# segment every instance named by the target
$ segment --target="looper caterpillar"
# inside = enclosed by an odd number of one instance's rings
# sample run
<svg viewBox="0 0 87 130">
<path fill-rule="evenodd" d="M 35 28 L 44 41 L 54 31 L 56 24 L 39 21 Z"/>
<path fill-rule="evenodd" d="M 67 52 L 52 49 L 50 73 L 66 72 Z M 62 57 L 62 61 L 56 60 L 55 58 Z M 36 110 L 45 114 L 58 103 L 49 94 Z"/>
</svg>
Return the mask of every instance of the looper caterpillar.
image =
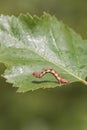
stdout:
<svg viewBox="0 0 87 130">
<path fill-rule="evenodd" d="M 59 72 L 57 72 L 53 69 L 47 69 L 43 70 L 43 71 L 39 73 L 40 72 L 33 72 L 33 74 L 36 78 L 40 78 L 46 74 L 46 73 L 50 73 L 54 75 L 57 80 L 58 80 L 59 84 L 69 83 L 69 81 L 68 80 L 61 77 L 58 73 Z"/>
</svg>

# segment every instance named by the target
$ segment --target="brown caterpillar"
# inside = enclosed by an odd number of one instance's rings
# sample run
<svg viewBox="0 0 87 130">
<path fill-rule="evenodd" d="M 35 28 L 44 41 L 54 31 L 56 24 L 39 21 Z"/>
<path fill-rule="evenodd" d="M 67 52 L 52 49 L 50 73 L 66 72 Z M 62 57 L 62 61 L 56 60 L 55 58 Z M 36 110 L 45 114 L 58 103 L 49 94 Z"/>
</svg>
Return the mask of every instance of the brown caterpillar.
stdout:
<svg viewBox="0 0 87 130">
<path fill-rule="evenodd" d="M 33 74 L 36 78 L 40 78 L 46 74 L 46 73 L 50 73 L 54 75 L 57 80 L 58 80 L 59 84 L 68 83 L 70 82 L 66 79 L 62 78 L 61 77 L 54 69 L 46 69 L 44 70 L 43 71 L 39 73 L 37 72 L 33 72 Z"/>
</svg>

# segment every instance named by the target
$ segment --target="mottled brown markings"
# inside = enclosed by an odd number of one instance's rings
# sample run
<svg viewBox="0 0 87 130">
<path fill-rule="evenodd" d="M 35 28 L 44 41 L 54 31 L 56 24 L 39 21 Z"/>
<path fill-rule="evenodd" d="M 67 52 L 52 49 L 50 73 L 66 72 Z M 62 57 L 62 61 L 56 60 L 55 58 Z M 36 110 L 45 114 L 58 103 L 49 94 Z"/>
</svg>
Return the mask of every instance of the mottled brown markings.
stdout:
<svg viewBox="0 0 87 130">
<path fill-rule="evenodd" d="M 47 69 L 43 70 L 43 71 L 39 73 L 40 72 L 33 72 L 33 74 L 36 78 L 40 78 L 46 74 L 46 73 L 50 73 L 54 75 L 57 80 L 58 80 L 59 84 L 69 83 L 69 81 L 68 80 L 61 77 L 58 72 L 57 72 L 53 69 Z"/>
</svg>

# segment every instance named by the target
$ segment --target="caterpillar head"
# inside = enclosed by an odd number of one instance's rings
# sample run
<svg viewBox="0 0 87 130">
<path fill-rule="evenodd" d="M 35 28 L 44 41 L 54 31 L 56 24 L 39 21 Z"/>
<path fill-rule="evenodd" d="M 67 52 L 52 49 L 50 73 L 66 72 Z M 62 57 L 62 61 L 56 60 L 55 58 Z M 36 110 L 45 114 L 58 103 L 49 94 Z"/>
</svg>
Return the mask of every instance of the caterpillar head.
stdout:
<svg viewBox="0 0 87 130">
<path fill-rule="evenodd" d="M 36 72 L 31 73 L 33 74 L 33 76 L 37 77 L 35 78 L 40 78 L 40 73 Z"/>
</svg>

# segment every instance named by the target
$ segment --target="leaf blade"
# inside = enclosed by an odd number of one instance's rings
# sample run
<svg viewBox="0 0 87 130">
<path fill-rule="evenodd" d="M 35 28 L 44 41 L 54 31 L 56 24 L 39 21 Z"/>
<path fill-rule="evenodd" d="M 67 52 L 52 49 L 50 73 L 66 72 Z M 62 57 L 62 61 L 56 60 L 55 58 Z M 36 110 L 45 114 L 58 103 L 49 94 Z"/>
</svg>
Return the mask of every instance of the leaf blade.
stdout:
<svg viewBox="0 0 87 130">
<path fill-rule="evenodd" d="M 18 91 L 20 91 L 24 92 L 30 90 L 34 90 L 40 88 L 54 87 L 60 85 L 56 83 L 56 81 L 53 76 L 49 75 L 43 77 L 42 79 L 38 80 L 33 77 L 32 73 L 36 70 L 40 72 L 42 69 L 49 68 L 53 68 L 57 70 L 62 76 L 62 77 L 67 78 L 71 81 L 70 82 L 80 81 L 84 83 L 86 83 L 85 78 L 87 74 L 87 66 L 86 62 L 87 56 L 86 57 L 87 51 L 87 42 L 82 40 L 83 39 L 72 30 L 68 27 L 62 23 L 57 21 L 56 17 L 52 17 L 48 14 L 44 14 L 41 18 L 39 18 L 35 16 L 33 17 L 29 15 L 21 15 L 17 18 L 13 16 L 11 17 L 7 16 L 2 16 L 0 19 L 2 20 L 0 23 L 0 61 L 5 63 L 8 66 L 6 72 L 5 70 L 4 76 L 7 80 L 9 82 L 14 84 L 12 85 L 19 87 Z M 84 55 L 84 59 L 81 53 L 82 51 Z M 44 83 L 45 80 L 46 82 L 48 78 L 50 80 L 49 81 Z M 55 82 L 48 82 L 50 81 L 54 81 Z M 83 47 L 83 43 L 84 45 L 86 47 Z"/>
</svg>

